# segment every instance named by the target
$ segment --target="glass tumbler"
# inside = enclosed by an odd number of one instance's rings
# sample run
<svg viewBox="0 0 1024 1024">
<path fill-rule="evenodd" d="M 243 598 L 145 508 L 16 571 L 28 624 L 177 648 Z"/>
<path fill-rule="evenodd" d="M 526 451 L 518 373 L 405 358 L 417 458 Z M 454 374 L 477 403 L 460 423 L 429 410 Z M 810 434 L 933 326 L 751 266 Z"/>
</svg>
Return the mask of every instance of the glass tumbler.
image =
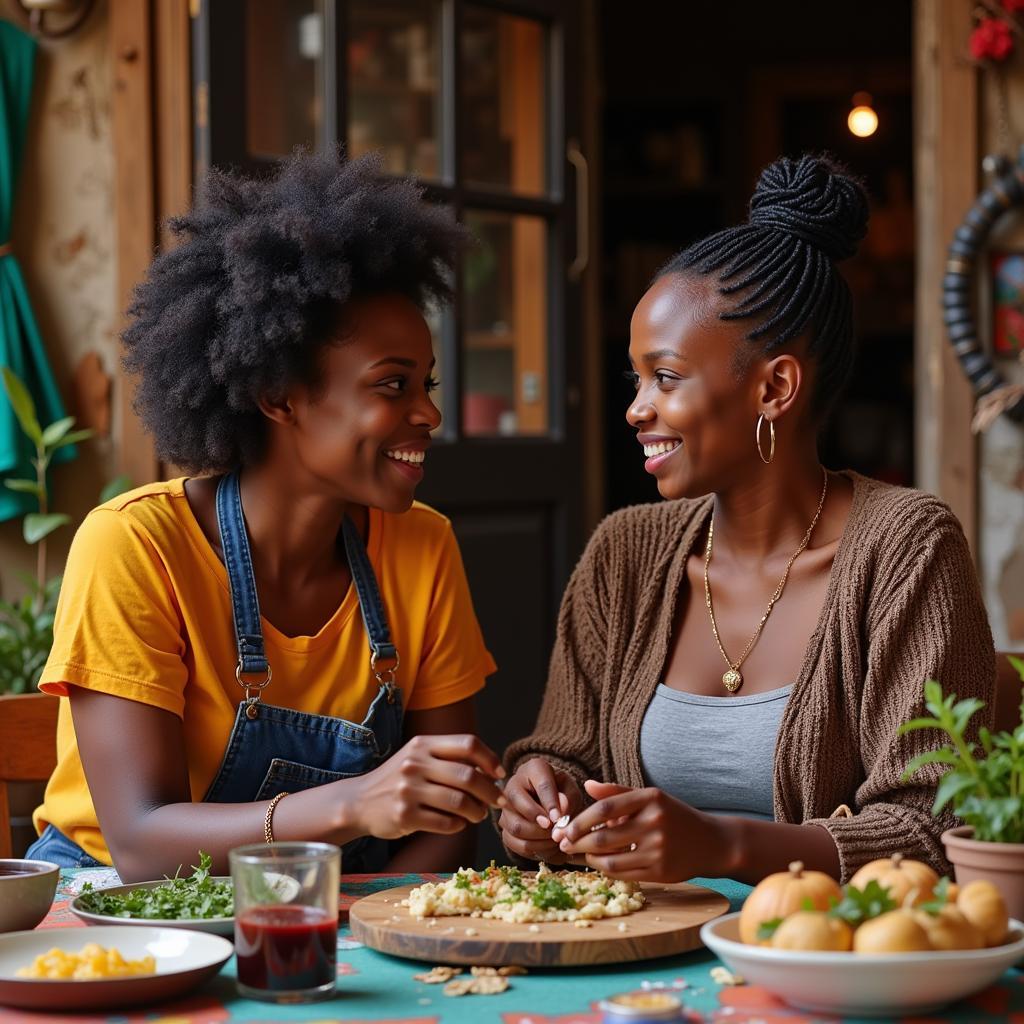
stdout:
<svg viewBox="0 0 1024 1024">
<path fill-rule="evenodd" d="M 336 845 L 313 842 L 282 842 L 243 846 L 230 851 L 229 857 L 234 893 L 238 993 L 248 998 L 280 1003 L 304 1002 L 328 997 L 336 990 L 336 957 L 341 851 Z"/>
</svg>

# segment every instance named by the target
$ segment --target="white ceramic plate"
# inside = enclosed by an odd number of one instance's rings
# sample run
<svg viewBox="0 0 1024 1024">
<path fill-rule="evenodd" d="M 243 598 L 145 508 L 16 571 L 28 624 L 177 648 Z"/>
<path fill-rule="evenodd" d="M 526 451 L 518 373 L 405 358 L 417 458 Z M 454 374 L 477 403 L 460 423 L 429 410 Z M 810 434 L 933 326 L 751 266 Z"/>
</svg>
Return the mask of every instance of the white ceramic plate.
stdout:
<svg viewBox="0 0 1024 1024">
<path fill-rule="evenodd" d="M 883 955 L 840 952 L 804 952 L 773 949 L 739 942 L 738 913 L 732 913 L 702 926 L 701 939 L 731 969 L 751 983 L 760 985 L 800 1010 L 851 1016 L 872 1017 L 927 1013 L 986 988 L 1024 956 L 1024 925 L 1015 919 L 1010 922 L 1011 941 L 1003 946 L 980 950 L 920 952 Z"/>
<path fill-rule="evenodd" d="M 11 933 L 0 936 L 0 1004 L 28 1009 L 62 1010 L 110 1009 L 176 998 L 191 991 L 216 974 L 233 954 L 233 945 L 222 937 L 200 932 L 150 927 L 128 928 L 107 926 L 87 929 L 50 929 Z M 19 978 L 16 971 L 33 963 L 35 957 L 57 947 L 69 953 L 78 952 L 89 942 L 95 942 L 107 948 L 116 947 L 126 960 L 154 955 L 157 971 L 151 975 L 82 981 Z"/>
<path fill-rule="evenodd" d="M 202 919 L 153 919 L 120 917 L 96 914 L 81 908 L 81 895 L 70 903 L 70 910 L 78 917 L 90 925 L 121 925 L 169 928 L 180 928 L 231 937 L 234 931 L 234 917 Z M 167 879 L 106 888 L 98 890 L 110 895 L 124 895 L 135 889 L 152 889 L 168 883 Z M 216 876 L 211 880 L 231 882 L 230 876 Z"/>
</svg>

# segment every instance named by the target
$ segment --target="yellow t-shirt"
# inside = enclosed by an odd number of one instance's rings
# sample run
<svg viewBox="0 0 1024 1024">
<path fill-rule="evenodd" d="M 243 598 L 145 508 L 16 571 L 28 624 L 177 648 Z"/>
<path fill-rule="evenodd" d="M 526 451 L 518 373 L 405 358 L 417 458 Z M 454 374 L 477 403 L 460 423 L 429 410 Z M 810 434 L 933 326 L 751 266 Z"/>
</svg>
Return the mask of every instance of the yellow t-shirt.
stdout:
<svg viewBox="0 0 1024 1024">
<path fill-rule="evenodd" d="M 78 529 L 69 554 L 56 615 L 53 646 L 39 689 L 62 697 L 58 728 L 58 764 L 33 819 L 39 833 L 50 822 L 95 858 L 110 864 L 79 756 L 67 695 L 69 684 L 131 699 L 172 712 L 183 720 L 192 800 L 201 800 L 218 770 L 242 693 L 234 675 L 237 659 L 226 570 L 205 537 L 185 498 L 183 478 L 142 487 L 93 510 Z M 476 619 L 459 550 L 448 519 L 419 503 L 400 516 L 370 509 L 367 546 L 401 662 L 397 677 L 406 710 L 431 709 L 457 702 L 477 692 L 495 668 Z M 288 637 L 263 618 L 262 627 L 273 678 L 263 697 L 270 704 L 361 722 L 378 688 L 369 667 L 370 649 L 353 584 L 336 611 L 315 636 Z"/>
</svg>

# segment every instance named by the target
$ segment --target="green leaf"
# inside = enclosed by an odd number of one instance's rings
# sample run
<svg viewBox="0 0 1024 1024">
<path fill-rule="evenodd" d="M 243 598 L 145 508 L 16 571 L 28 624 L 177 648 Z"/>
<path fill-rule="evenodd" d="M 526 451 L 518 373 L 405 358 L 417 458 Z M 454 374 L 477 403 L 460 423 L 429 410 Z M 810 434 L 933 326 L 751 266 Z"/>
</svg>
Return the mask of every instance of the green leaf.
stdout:
<svg viewBox="0 0 1024 1024">
<path fill-rule="evenodd" d="M 783 922 L 784 918 L 778 917 L 762 922 L 759 926 L 757 932 L 757 939 L 762 942 L 771 940 L 775 932 Z"/>
<path fill-rule="evenodd" d="M 945 729 L 944 723 L 935 718 L 917 718 L 901 724 L 898 729 L 898 735 L 903 735 L 912 731 L 923 729 Z"/>
<path fill-rule="evenodd" d="M 862 890 L 848 884 L 845 888 L 843 899 L 828 910 L 830 916 L 842 920 L 855 927 L 870 919 L 897 908 L 896 902 L 891 898 L 888 888 L 881 886 L 879 882 L 873 879 Z"/>
<path fill-rule="evenodd" d="M 979 785 L 977 778 L 972 775 L 953 770 L 945 774 L 938 785 L 932 810 L 933 815 L 938 815 L 950 800 Z"/>
<path fill-rule="evenodd" d="M 939 763 L 954 766 L 960 766 L 960 757 L 956 752 L 948 748 L 939 748 L 941 749 L 927 751 L 915 757 L 908 765 L 903 776 L 904 780 L 908 779 L 914 775 L 918 769 L 928 764 Z"/>
<path fill-rule="evenodd" d="M 944 875 L 933 889 L 933 898 L 918 905 L 917 909 L 922 910 L 934 916 L 938 915 L 943 908 L 949 903 L 949 893 L 950 879 Z"/>
<path fill-rule="evenodd" d="M 75 417 L 69 416 L 54 422 L 49 425 L 43 430 L 42 437 L 42 442 L 44 447 L 52 447 L 58 442 L 68 433 L 75 423 Z"/>
<path fill-rule="evenodd" d="M 8 489 L 21 493 L 28 493 L 33 494 L 38 498 L 42 498 L 43 490 L 37 482 L 25 479 L 10 479 L 3 482 Z"/>
<path fill-rule="evenodd" d="M 71 522 L 71 517 L 65 514 L 52 513 L 44 515 L 37 513 L 31 513 L 25 516 L 23 527 L 23 535 L 26 542 L 30 544 L 34 544 L 41 540 L 60 527 Z"/>
<path fill-rule="evenodd" d="M 40 445 L 42 440 L 42 430 L 38 421 L 34 404 L 30 394 L 20 379 L 8 367 L 2 367 L 2 374 L 4 386 L 15 414 L 23 431 L 36 446 Z"/>
<path fill-rule="evenodd" d="M 1007 658 L 1011 664 L 1017 671 L 1023 682 L 1024 680 L 1024 660 L 1008 653 Z"/>
<path fill-rule="evenodd" d="M 100 503 L 104 504 L 123 493 L 133 488 L 133 482 L 130 476 L 122 474 L 107 483 L 101 491 L 99 499 Z"/>
<path fill-rule="evenodd" d="M 52 446 L 52 450 L 55 450 L 90 439 L 94 436 L 94 431 L 90 429 L 81 429 L 83 430 L 74 431 L 64 436 L 62 439 Z"/>
</svg>

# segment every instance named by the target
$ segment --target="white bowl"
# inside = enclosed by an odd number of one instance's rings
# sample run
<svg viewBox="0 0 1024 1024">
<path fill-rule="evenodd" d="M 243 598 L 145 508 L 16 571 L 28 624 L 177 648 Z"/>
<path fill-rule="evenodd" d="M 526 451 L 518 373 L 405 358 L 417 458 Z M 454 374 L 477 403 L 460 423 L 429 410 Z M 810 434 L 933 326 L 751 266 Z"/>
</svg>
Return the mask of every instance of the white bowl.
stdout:
<svg viewBox="0 0 1024 1024">
<path fill-rule="evenodd" d="M 21 859 L 1 859 L 0 864 L 0 933 L 32 929 L 45 917 L 52 905 L 59 878 L 59 866 L 45 861 Z"/>
<path fill-rule="evenodd" d="M 234 917 L 208 918 L 185 918 L 173 919 L 126 917 L 97 914 L 83 909 L 81 905 L 82 895 L 78 895 L 70 904 L 70 909 L 76 916 L 89 925 L 112 925 L 178 928 L 226 936 L 234 936 Z M 162 880 L 116 886 L 93 891 L 103 892 L 109 895 L 124 895 L 136 889 L 151 889 L 168 884 L 167 878 Z M 214 876 L 211 880 L 221 882 L 231 882 L 230 876 Z"/>
<path fill-rule="evenodd" d="M 927 1013 L 986 988 L 1024 956 L 1024 924 L 1011 919 L 1009 943 L 982 950 L 942 951 L 887 954 L 863 954 L 848 952 L 808 952 L 781 950 L 742 943 L 739 939 L 739 913 L 731 913 L 702 926 L 700 939 L 732 970 L 749 982 L 763 987 L 800 1010 L 850 1016 L 872 1017 Z"/>
<path fill-rule="evenodd" d="M 206 933 L 152 927 L 128 928 L 110 927 L 54 929 L 21 932 L 0 936 L 0 1004 L 38 1010 L 66 1010 L 107 1009 L 172 999 L 189 992 L 217 973 L 233 953 L 233 945 L 224 938 Z M 75 981 L 21 978 L 17 976 L 18 969 L 31 965 L 35 957 L 57 947 L 69 953 L 78 952 L 90 942 L 117 949 L 127 960 L 153 955 L 156 961 L 154 974 L 119 978 Z"/>
</svg>

